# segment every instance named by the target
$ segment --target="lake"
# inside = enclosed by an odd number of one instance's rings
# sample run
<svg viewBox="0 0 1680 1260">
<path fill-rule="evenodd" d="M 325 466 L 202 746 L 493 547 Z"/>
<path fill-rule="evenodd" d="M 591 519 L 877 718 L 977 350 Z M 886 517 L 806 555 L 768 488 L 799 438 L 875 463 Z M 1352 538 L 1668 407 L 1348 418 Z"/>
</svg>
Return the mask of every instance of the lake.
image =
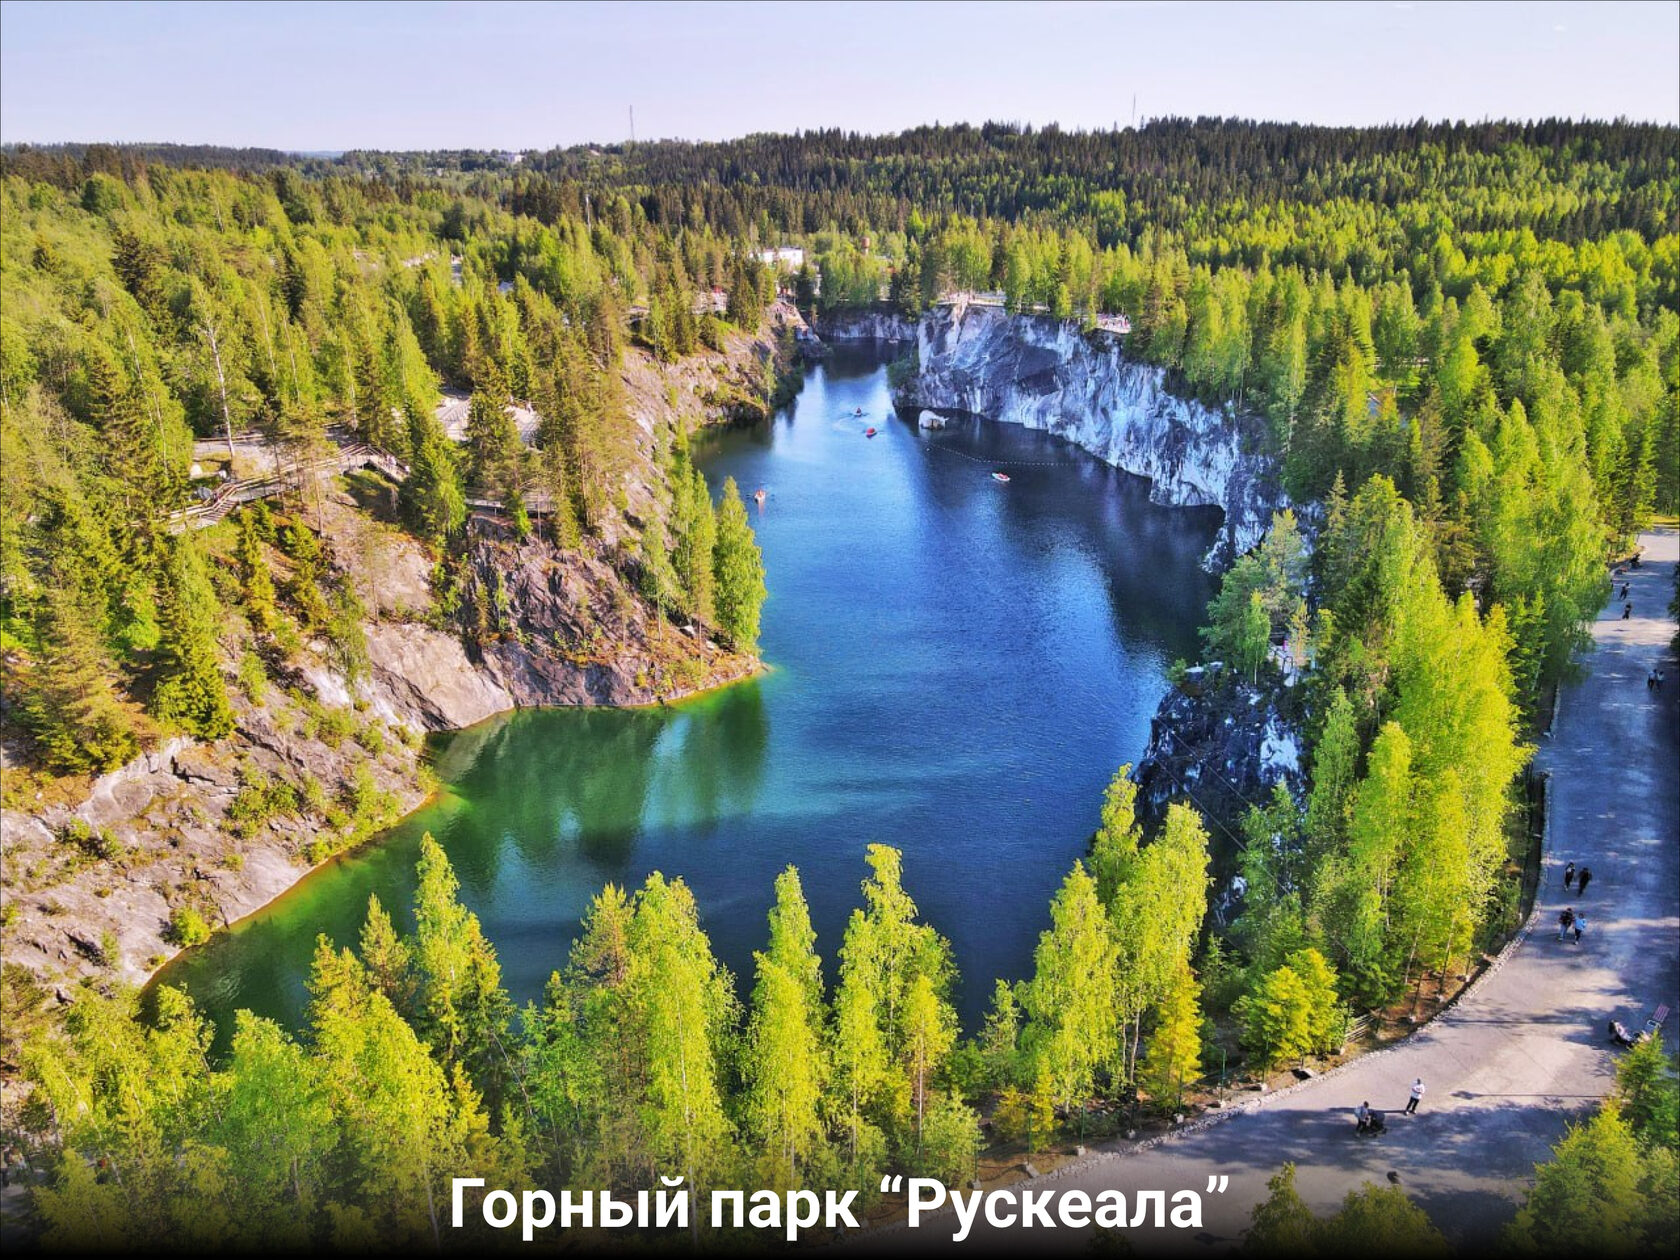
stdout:
<svg viewBox="0 0 1680 1260">
<path fill-rule="evenodd" d="M 958 1006 L 967 1030 L 976 1028 L 996 977 L 1025 977 L 1053 892 L 1095 828 L 1104 789 L 1117 766 L 1142 755 L 1170 661 L 1197 656 L 1196 629 L 1214 583 L 1198 566 L 1218 527 L 1218 510 L 1152 506 L 1145 484 L 1048 435 L 970 418 L 928 434 L 892 417 L 884 358 L 873 350 L 843 347 L 810 374 L 795 401 L 765 426 L 708 434 L 694 448 L 716 494 L 732 475 L 745 495 L 766 488 L 762 512 L 748 502 L 769 574 L 761 647 L 771 670 L 758 678 L 666 709 L 525 710 L 437 740 L 433 750 L 444 790 L 375 844 L 326 866 L 276 902 L 165 971 L 225 1027 L 240 1006 L 297 1027 L 316 934 L 353 944 L 370 894 L 406 913 L 420 834 L 430 830 L 447 848 L 469 905 L 499 951 L 506 983 L 517 1001 L 538 997 L 551 971 L 564 965 L 582 913 L 605 882 L 636 886 L 654 869 L 689 881 L 715 948 L 746 995 L 778 871 L 799 867 L 830 979 L 842 930 L 865 878 L 864 846 L 877 841 L 903 850 L 905 883 L 925 918 L 951 941 L 962 978 Z"/>
</svg>

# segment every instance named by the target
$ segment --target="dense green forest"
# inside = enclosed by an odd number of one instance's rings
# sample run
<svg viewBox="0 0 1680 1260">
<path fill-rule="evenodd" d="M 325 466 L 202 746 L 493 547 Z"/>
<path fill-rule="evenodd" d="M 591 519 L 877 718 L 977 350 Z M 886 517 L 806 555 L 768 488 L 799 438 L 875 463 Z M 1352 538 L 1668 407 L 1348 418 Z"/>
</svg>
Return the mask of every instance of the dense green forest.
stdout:
<svg viewBox="0 0 1680 1260">
<path fill-rule="evenodd" d="M 159 727 L 216 739 L 232 727 L 214 644 L 224 606 L 244 608 L 264 650 L 283 656 L 309 635 L 327 635 L 354 667 L 359 609 L 304 518 L 278 532 L 260 512 L 241 527 L 237 565 L 214 564 L 216 541 L 178 528 L 179 512 L 193 501 L 193 439 L 259 433 L 293 470 L 309 469 L 340 438 L 370 442 L 409 466 L 400 497 L 406 525 L 438 555 L 440 591 L 451 593 L 470 500 L 498 504 L 525 533 L 539 504 L 543 531 L 564 549 L 598 539 L 621 517 L 636 444 L 618 369 L 623 343 L 634 337 L 666 362 L 722 342 L 727 319 L 756 331 L 770 282 L 760 265 L 713 232 L 661 232 L 620 199 L 594 227 L 571 219 L 541 226 L 435 188 L 411 200 L 352 176 L 310 182 L 288 167 L 262 177 L 153 165 L 131 170 L 128 183 L 98 170 L 59 184 L 26 177 L 9 157 L 0 206 L 5 222 L 0 297 L 0 386 L 7 478 L 0 520 L 0 632 L 9 648 L 6 690 L 47 769 L 95 773 L 122 763 Z M 660 452 L 665 515 L 619 563 L 664 611 L 699 619 L 750 651 L 763 590 L 750 530 L 726 497 L 721 533 L 707 491 L 678 440 Z M 434 414 L 441 383 L 473 392 L 462 445 L 449 443 Z M 525 447 L 506 405 L 527 400 L 541 419 L 534 443 Z M 728 312 L 696 314 L 697 289 L 729 285 Z"/>
<path fill-rule="evenodd" d="M 1680 160 L 1672 127 L 1558 122 L 1332 129 L 1168 119 L 1138 130 L 1078 134 L 989 126 L 576 149 L 524 156 L 354 153 L 331 159 L 99 148 L 4 153 L 0 360 L 7 488 L 0 556 L 8 700 L 58 769 L 93 771 L 122 761 L 155 728 L 220 735 L 229 719 L 214 643 L 219 608 L 237 607 L 274 637 L 312 628 L 354 649 L 355 610 L 313 553 L 305 504 L 276 532 L 252 512 L 237 566 L 207 566 L 192 533 L 170 533 L 166 512 L 188 503 L 191 439 L 258 428 L 302 463 L 340 427 L 406 460 L 405 520 L 446 561 L 474 497 L 571 548 L 617 532 L 615 488 L 635 454 L 614 363 L 629 338 L 670 364 L 758 320 L 777 283 L 755 251 L 803 244 L 813 266 L 786 281 L 809 309 L 891 304 L 910 315 L 955 290 L 999 290 L 1012 309 L 1074 320 L 1127 312 L 1133 353 L 1212 405 L 1259 413 L 1296 508 L 1227 573 L 1204 634 L 1229 686 L 1273 692 L 1307 734 L 1309 787 L 1235 819 L 1247 896 L 1229 932 L 1209 930 L 1204 821 L 1182 804 L 1144 835 L 1125 773 L 1112 785 L 1092 847 L 1058 892 L 1029 979 L 998 983 L 986 1025 L 959 1036 L 949 951 L 899 883 L 897 855 L 879 846 L 826 986 L 795 871 L 784 874 L 748 995 L 718 966 L 681 881 L 604 890 L 542 1003 L 514 1012 L 477 921 L 459 905 L 442 850 L 428 847 L 410 933 L 375 904 L 356 950 L 321 945 L 306 1029 L 242 1020 L 227 1060 L 211 1062 L 208 1032 L 176 994 L 138 1023 L 129 998 L 87 995 L 27 1053 L 37 1126 L 67 1152 L 42 1206 L 58 1240 L 156 1239 L 429 1240 L 451 1174 L 640 1190 L 666 1172 L 698 1185 L 872 1186 L 883 1167 L 965 1177 L 987 1112 L 995 1139 L 1039 1147 L 1098 1122 L 1092 1104 L 1175 1106 L 1202 1074 L 1208 1035 L 1232 1039 L 1258 1070 L 1341 1048 L 1349 1015 L 1392 1005 L 1427 974 L 1456 970 L 1516 915 L 1526 837 L 1514 816 L 1527 743 L 1607 590 L 1606 564 L 1653 515 L 1680 508 Z M 665 511 L 621 557 L 652 601 L 751 644 L 764 583 L 736 493 L 716 510 L 679 440 L 660 453 Z M 467 442 L 457 451 L 432 418 L 440 381 L 475 392 Z M 529 401 L 542 427 L 526 452 L 503 406 Z"/>
</svg>

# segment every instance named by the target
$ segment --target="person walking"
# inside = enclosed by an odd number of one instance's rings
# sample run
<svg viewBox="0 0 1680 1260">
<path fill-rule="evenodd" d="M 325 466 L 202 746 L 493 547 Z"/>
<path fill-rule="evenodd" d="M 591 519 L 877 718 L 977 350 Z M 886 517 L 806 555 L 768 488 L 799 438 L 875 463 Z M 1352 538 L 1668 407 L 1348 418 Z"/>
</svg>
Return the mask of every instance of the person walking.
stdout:
<svg viewBox="0 0 1680 1260">
<path fill-rule="evenodd" d="M 1627 602 L 1624 606 L 1622 617 L 1621 620 L 1630 620 L 1632 608 L 1631 602 Z"/>
<path fill-rule="evenodd" d="M 1579 872 L 1577 883 L 1577 895 L 1584 895 L 1585 891 L 1592 877 L 1592 873 L 1590 867 L 1582 866 Z"/>
<path fill-rule="evenodd" d="M 1575 914 L 1572 908 L 1565 907 L 1558 917 L 1559 929 L 1557 939 L 1561 942 L 1572 929 L 1575 919 Z"/>
<path fill-rule="evenodd" d="M 1425 1092 L 1425 1086 L 1420 1077 L 1415 1079 L 1410 1089 L 1409 1098 L 1404 1110 L 1407 1115 L 1416 1114 L 1418 1107 Z"/>
<path fill-rule="evenodd" d="M 1584 915 L 1576 915 L 1573 924 L 1573 930 L 1574 942 L 1579 946 L 1585 927 L 1586 920 Z"/>
<path fill-rule="evenodd" d="M 1563 885 L 1566 891 L 1572 889 L 1576 873 L 1576 864 L 1572 861 L 1567 864 L 1563 874 Z"/>
</svg>

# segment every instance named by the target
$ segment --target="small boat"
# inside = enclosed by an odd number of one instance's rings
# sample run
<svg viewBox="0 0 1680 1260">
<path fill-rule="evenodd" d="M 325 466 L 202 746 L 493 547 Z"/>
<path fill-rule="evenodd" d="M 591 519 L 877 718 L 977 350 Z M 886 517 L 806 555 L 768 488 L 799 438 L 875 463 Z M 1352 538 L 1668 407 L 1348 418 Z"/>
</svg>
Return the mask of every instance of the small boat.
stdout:
<svg viewBox="0 0 1680 1260">
<path fill-rule="evenodd" d="M 860 406 L 855 409 L 854 415 L 860 417 L 864 414 L 863 410 Z"/>
<path fill-rule="evenodd" d="M 767 498 L 767 492 L 764 487 L 760 487 L 755 491 L 753 496 L 758 507 L 762 511 Z"/>
<path fill-rule="evenodd" d="M 866 438 L 872 438 L 877 435 L 877 429 L 873 427 L 866 428 L 865 434 Z"/>
<path fill-rule="evenodd" d="M 1011 479 L 1008 474 L 1003 472 L 994 470 L 990 474 L 993 479 L 1001 483 L 1009 483 Z"/>
</svg>

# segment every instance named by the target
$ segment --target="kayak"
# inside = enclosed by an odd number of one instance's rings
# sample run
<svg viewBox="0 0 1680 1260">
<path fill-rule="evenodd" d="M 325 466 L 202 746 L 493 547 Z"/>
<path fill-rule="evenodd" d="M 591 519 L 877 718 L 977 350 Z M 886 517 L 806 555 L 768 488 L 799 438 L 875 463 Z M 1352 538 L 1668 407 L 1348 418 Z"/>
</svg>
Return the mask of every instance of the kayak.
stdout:
<svg viewBox="0 0 1680 1260">
<path fill-rule="evenodd" d="M 868 427 L 865 432 L 865 436 L 868 438 L 872 438 L 877 435 L 877 429 L 873 427 Z"/>
<path fill-rule="evenodd" d="M 995 480 L 1001 483 L 1008 483 L 1011 479 L 1008 474 L 998 471 L 993 471 L 990 475 Z"/>
</svg>

